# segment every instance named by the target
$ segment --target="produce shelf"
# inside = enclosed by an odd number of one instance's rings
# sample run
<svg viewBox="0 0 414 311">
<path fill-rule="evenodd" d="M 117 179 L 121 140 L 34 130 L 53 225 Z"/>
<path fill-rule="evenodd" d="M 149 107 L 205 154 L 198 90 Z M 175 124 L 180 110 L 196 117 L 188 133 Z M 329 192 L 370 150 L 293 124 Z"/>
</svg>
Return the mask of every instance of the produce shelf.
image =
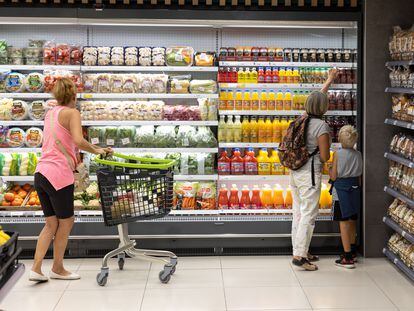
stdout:
<svg viewBox="0 0 414 311">
<path fill-rule="evenodd" d="M 305 112 L 301 110 L 219 110 L 219 115 L 236 115 L 259 116 L 299 116 Z M 335 111 L 328 111 L 325 115 L 332 116 L 357 116 L 357 111 Z"/>
<path fill-rule="evenodd" d="M 386 124 L 392 125 L 409 129 L 414 129 L 414 123 L 403 121 L 398 120 L 389 118 L 388 118 L 383 122 Z"/>
<path fill-rule="evenodd" d="M 244 143 L 241 142 L 237 143 L 219 143 L 219 148 L 250 148 L 248 147 L 255 148 L 278 148 L 279 144 L 280 143 Z"/>
<path fill-rule="evenodd" d="M 383 222 L 388 226 L 398 233 L 413 244 L 414 244 L 414 235 L 408 232 L 404 229 L 397 223 L 395 221 L 388 217 L 383 217 Z"/>
<path fill-rule="evenodd" d="M 153 125 L 170 125 L 177 126 L 181 125 L 204 126 L 218 126 L 218 121 L 170 121 L 166 120 L 144 121 L 134 121 L 82 121 L 82 125 L 87 126 L 105 126 L 109 124 L 109 123 L 114 126 L 126 126 Z"/>
<path fill-rule="evenodd" d="M 25 120 L 19 120 L 21 121 L 0 121 L 2 126 L 42 126 L 44 125 L 44 121 Z"/>
<path fill-rule="evenodd" d="M 161 94 L 157 93 L 156 94 L 146 93 L 84 93 L 80 94 L 80 99 L 190 99 L 207 98 L 211 98 L 213 99 L 218 98 L 218 94 L 177 94 L 165 93 Z"/>
<path fill-rule="evenodd" d="M 41 148 L 0 148 L 0 153 L 16 153 L 33 152 L 41 152 Z"/>
<path fill-rule="evenodd" d="M 117 71 L 122 72 L 217 72 L 219 67 L 211 67 L 189 66 L 81 66 L 80 70 L 84 72 L 92 71 L 107 72 Z"/>
<path fill-rule="evenodd" d="M 47 99 L 52 98 L 52 95 L 48 93 L 0 93 L 0 98 L 4 98 L 23 99 Z M 80 94 L 78 94 L 78 98 L 80 98 Z"/>
<path fill-rule="evenodd" d="M 388 67 L 399 66 L 407 66 L 414 65 L 414 60 L 409 60 L 411 61 L 392 61 L 386 62 L 386 66 Z"/>
<path fill-rule="evenodd" d="M 272 66 L 279 67 L 328 67 L 349 68 L 356 68 L 358 63 L 347 63 L 339 62 L 341 63 L 327 62 L 271 62 L 249 61 L 220 61 L 218 66 L 227 66 L 244 67 L 265 66 L 274 67 Z"/>
<path fill-rule="evenodd" d="M 124 153 L 135 153 L 166 152 L 170 153 L 174 152 L 185 153 L 217 153 L 219 148 L 188 148 L 184 147 L 180 148 L 142 148 L 138 147 L 124 148 L 116 148 L 115 146 L 114 151 Z M 0 148 L 0 153 L 13 153 L 34 152 L 41 152 L 41 148 Z"/>
<path fill-rule="evenodd" d="M 414 162 L 413 162 L 398 155 L 392 153 L 386 152 L 385 151 L 384 157 L 388 159 L 399 163 L 409 167 L 410 168 L 414 168 Z"/>
<path fill-rule="evenodd" d="M 410 94 L 414 94 L 414 88 L 401 88 L 387 87 L 385 90 L 385 92 L 390 93 L 397 93 Z"/>
<path fill-rule="evenodd" d="M 390 250 L 388 248 L 384 248 L 383 251 L 384 255 L 402 271 L 410 280 L 414 282 L 414 270 L 409 268 L 401 259 Z"/>
<path fill-rule="evenodd" d="M 269 90 L 275 90 L 275 91 L 283 89 L 283 90 L 306 89 L 310 90 L 319 89 L 323 88 L 323 84 L 314 84 L 310 83 L 306 84 L 295 84 L 267 83 L 263 84 L 257 83 L 219 83 L 219 87 L 222 89 L 256 89 L 260 90 L 264 89 Z M 341 89 L 348 90 L 357 88 L 355 84 L 332 84 L 330 89 Z"/>
<path fill-rule="evenodd" d="M 397 191 L 387 186 L 385 186 L 384 189 L 384 191 L 395 198 L 396 198 L 407 204 L 411 209 L 414 209 L 414 200 L 411 199 Z"/>
<path fill-rule="evenodd" d="M 54 70 L 58 69 L 62 70 L 65 70 L 80 71 L 81 67 L 80 65 L 0 65 L 0 69 L 6 70 L 27 71 L 32 71 L 32 70 L 36 71 L 49 70 L 47 69 Z"/>
</svg>

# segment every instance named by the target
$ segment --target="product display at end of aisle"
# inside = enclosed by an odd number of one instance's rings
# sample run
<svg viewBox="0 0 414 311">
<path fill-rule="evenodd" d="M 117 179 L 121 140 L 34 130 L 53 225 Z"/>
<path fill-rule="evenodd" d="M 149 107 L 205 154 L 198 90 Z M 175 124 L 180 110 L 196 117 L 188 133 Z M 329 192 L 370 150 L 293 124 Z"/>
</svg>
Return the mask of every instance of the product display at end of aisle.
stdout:
<svg viewBox="0 0 414 311">
<path fill-rule="evenodd" d="M 0 208 L 4 209 L 13 208 L 20 208 L 18 207 L 31 208 L 40 207 L 40 203 L 39 198 L 37 194 L 32 185 L 28 184 L 21 185 L 15 184 L 11 184 L 9 185 L 4 185 L 0 190 Z"/>
</svg>

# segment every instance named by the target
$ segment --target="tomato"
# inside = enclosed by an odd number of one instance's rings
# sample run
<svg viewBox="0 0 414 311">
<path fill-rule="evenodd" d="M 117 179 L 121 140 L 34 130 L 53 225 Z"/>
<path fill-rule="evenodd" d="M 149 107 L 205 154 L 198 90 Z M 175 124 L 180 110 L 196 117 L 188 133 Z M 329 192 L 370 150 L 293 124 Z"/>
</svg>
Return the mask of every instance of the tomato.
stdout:
<svg viewBox="0 0 414 311">
<path fill-rule="evenodd" d="M 22 190 L 18 192 L 18 196 L 22 199 L 26 198 L 27 194 L 27 192 L 23 190 Z"/>
<path fill-rule="evenodd" d="M 20 198 L 15 198 L 15 200 L 10 204 L 13 206 L 21 206 L 23 202 L 24 201 Z"/>
<path fill-rule="evenodd" d="M 27 183 L 23 185 L 22 189 L 26 191 L 27 192 L 31 190 L 32 186 L 29 184 Z"/>
<path fill-rule="evenodd" d="M 15 199 L 15 195 L 14 194 L 9 192 L 10 193 L 6 193 L 4 196 L 4 201 L 11 202 Z"/>
<path fill-rule="evenodd" d="M 28 205 L 32 206 L 36 205 L 36 200 L 37 202 L 36 198 L 30 198 L 28 202 Z"/>
<path fill-rule="evenodd" d="M 2 201 L 1 204 L 1 206 L 11 206 L 11 202 L 6 201 Z"/>
<path fill-rule="evenodd" d="M 15 185 L 14 187 L 13 185 L 12 191 L 17 193 L 18 192 L 22 189 L 21 188 L 19 185 Z"/>
</svg>

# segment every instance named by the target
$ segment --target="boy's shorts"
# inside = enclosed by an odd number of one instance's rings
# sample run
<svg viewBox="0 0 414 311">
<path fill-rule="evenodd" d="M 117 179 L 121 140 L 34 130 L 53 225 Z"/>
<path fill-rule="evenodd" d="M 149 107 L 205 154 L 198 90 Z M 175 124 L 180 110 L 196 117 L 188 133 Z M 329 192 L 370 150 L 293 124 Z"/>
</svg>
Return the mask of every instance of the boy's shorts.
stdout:
<svg viewBox="0 0 414 311">
<path fill-rule="evenodd" d="M 333 208 L 333 220 L 338 221 L 358 220 L 358 214 L 351 215 L 350 217 L 342 217 L 342 214 L 339 201 L 334 201 Z"/>
</svg>

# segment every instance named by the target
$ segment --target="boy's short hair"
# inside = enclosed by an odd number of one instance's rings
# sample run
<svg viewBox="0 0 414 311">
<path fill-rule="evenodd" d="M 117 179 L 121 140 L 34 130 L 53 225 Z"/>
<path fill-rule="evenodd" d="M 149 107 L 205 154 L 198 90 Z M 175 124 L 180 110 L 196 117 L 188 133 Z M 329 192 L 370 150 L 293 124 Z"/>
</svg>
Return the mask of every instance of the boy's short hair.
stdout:
<svg viewBox="0 0 414 311">
<path fill-rule="evenodd" d="M 314 91 L 309 94 L 309 95 L 306 100 L 305 105 L 305 110 L 308 115 L 312 115 L 320 117 L 324 115 L 327 112 L 328 108 L 329 101 L 328 100 L 328 96 L 324 93 L 320 91 Z"/>
<path fill-rule="evenodd" d="M 340 142 L 343 148 L 353 148 L 357 142 L 358 140 L 358 133 L 354 126 L 348 125 L 346 125 L 341 128 L 338 135 L 339 142 Z"/>
</svg>

